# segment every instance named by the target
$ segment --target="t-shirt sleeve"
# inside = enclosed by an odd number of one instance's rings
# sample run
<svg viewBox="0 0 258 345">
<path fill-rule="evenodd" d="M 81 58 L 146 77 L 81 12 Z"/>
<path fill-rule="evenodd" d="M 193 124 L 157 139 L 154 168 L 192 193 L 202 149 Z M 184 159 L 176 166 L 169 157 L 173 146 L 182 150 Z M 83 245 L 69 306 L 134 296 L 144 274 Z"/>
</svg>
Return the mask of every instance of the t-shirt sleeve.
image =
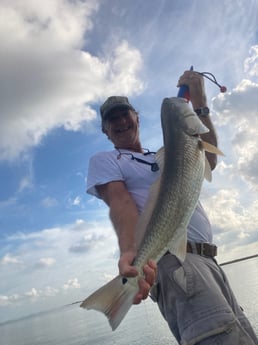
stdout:
<svg viewBox="0 0 258 345">
<path fill-rule="evenodd" d="M 116 161 L 116 157 L 109 152 L 100 152 L 91 157 L 89 163 L 87 181 L 87 193 L 88 193 L 97 197 L 100 198 L 99 194 L 95 186 L 108 183 L 114 181 L 124 181 L 123 175 L 118 163 Z"/>
</svg>

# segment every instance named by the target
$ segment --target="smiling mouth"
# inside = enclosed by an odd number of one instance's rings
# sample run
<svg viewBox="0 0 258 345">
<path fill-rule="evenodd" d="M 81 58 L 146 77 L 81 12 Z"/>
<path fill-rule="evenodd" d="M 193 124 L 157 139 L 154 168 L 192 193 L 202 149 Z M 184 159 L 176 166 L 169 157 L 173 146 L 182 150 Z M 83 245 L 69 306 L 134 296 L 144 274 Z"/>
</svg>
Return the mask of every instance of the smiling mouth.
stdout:
<svg viewBox="0 0 258 345">
<path fill-rule="evenodd" d="M 131 129 L 131 126 L 127 126 L 129 127 L 116 129 L 116 133 L 122 133 L 127 131 Z"/>
</svg>

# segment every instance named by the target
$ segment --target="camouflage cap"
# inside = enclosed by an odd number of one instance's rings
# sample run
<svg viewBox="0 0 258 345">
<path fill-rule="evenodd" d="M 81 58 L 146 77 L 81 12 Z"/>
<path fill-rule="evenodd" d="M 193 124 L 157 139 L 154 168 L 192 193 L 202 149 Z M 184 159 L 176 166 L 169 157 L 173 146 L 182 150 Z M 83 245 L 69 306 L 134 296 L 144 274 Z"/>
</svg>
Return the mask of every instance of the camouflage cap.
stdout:
<svg viewBox="0 0 258 345">
<path fill-rule="evenodd" d="M 110 96 L 102 105 L 100 108 L 100 112 L 102 120 L 102 121 L 106 119 L 109 113 L 113 110 L 117 108 L 127 108 L 133 110 L 135 110 L 131 104 L 129 102 L 128 98 L 123 96 Z"/>
</svg>

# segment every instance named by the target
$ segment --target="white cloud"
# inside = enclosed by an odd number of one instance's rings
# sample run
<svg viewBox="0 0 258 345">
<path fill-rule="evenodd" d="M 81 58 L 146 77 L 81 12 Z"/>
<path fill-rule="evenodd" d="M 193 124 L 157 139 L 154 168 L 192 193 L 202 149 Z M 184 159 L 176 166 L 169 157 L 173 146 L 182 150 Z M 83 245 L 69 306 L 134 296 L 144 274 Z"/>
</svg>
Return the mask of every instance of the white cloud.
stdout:
<svg viewBox="0 0 258 345">
<path fill-rule="evenodd" d="M 0 260 L 0 264 L 4 265 L 15 264 L 21 264 L 22 262 L 19 258 L 8 253 Z"/>
<path fill-rule="evenodd" d="M 4 307 L 8 305 L 17 303 L 17 301 L 19 301 L 21 297 L 21 296 L 17 295 L 19 294 L 16 294 L 8 296 L 2 295 L 0 295 L 0 307 Z"/>
<path fill-rule="evenodd" d="M 86 222 L 82 219 L 77 219 L 74 223 L 73 225 L 72 223 L 71 230 L 74 231 L 83 231 L 87 229 L 87 228 L 92 226 L 92 222 L 91 224 Z"/>
<path fill-rule="evenodd" d="M 95 232 L 88 232 L 83 238 L 79 238 L 79 240 L 75 242 L 70 246 L 69 250 L 74 253 L 86 253 L 90 251 L 95 248 L 95 249 L 102 245 L 104 243 L 106 236 L 103 234 L 99 234 Z"/>
<path fill-rule="evenodd" d="M 221 94 L 213 99 L 213 107 L 218 117 L 218 124 L 224 131 L 228 133 L 227 138 L 227 145 L 231 143 L 235 158 L 235 174 L 243 179 L 255 188 L 258 189 L 258 179 L 257 175 L 258 167 L 258 119 L 257 115 L 258 103 L 258 80 L 256 81 L 257 72 L 258 46 L 253 46 L 250 51 L 251 57 L 246 59 L 244 63 L 245 69 L 247 74 L 245 79 L 241 80 L 238 84 L 232 91 L 225 94 Z"/>
<path fill-rule="evenodd" d="M 19 184 L 18 192 L 19 190 L 19 192 L 23 192 L 26 189 L 31 189 L 33 185 L 32 184 L 31 178 L 28 176 L 26 176 L 22 178 Z"/>
<path fill-rule="evenodd" d="M 96 57 L 83 49 L 86 35 L 92 26 L 91 19 L 92 13 L 98 9 L 98 3 L 94 1 L 82 2 L 78 0 L 73 2 L 65 0 L 48 1 L 43 5 L 35 6 L 35 2 L 27 0 L 22 2 L 16 1 L 5 1 L 1 3 L 1 13 L 0 36 L 1 40 L 0 67 L 1 76 L 0 87 L 1 120 L 0 135 L 0 159 L 13 159 L 33 146 L 38 145 L 43 137 L 54 128 L 63 126 L 66 130 L 81 131 L 87 123 L 96 117 L 96 113 L 92 105 L 112 92 L 119 92 L 127 94 L 140 92 L 143 86 L 136 76 L 141 64 L 141 54 L 125 41 L 118 44 L 113 53 L 106 52 L 107 56 Z"/>
<path fill-rule="evenodd" d="M 72 278 L 74 279 L 69 279 L 63 286 L 64 290 L 73 289 L 79 289 L 81 287 L 80 283 L 79 283 L 77 278 Z"/>
<path fill-rule="evenodd" d="M 41 289 L 31 288 L 32 289 L 24 293 L 24 295 L 21 295 L 16 298 L 21 300 L 25 298 L 28 298 L 34 301 L 38 299 L 48 297 L 52 297 L 56 296 L 59 292 L 59 290 L 55 288 L 50 286 L 47 286 Z M 11 295 L 9 299 L 11 302 Z"/>
<path fill-rule="evenodd" d="M 51 297 L 55 296 L 59 293 L 59 289 L 57 289 L 53 287 L 48 286 L 41 292 L 44 297 Z"/>
<path fill-rule="evenodd" d="M 250 77 L 258 76 L 258 45 L 254 45 L 256 46 L 252 46 L 249 53 L 250 53 L 250 57 L 247 58 L 244 63 L 244 68 L 245 72 L 247 72 Z"/>
<path fill-rule="evenodd" d="M 242 214 L 243 210 L 239 201 L 239 194 L 237 190 L 231 189 L 224 189 L 219 191 L 210 197 L 210 199 L 206 199 L 205 203 L 209 210 L 209 217 L 212 224 L 223 231 L 228 231 L 233 229 L 236 230 L 241 228 L 242 220 Z M 217 207 L 213 207 L 214 204 Z"/>
<path fill-rule="evenodd" d="M 55 264 L 56 260 L 54 258 L 50 257 L 45 257 L 47 258 L 41 258 L 36 265 L 36 266 L 41 268 L 53 266 Z"/>
<path fill-rule="evenodd" d="M 47 257 L 55 258 L 57 255 L 46 256 L 40 254 L 42 254 L 40 250 L 44 251 L 49 250 L 54 254 L 58 251 L 63 252 L 72 248 L 77 248 L 77 245 L 82 247 L 86 246 L 89 250 L 96 246 L 102 246 L 104 239 L 108 238 L 112 232 L 110 225 L 103 224 L 95 222 L 86 222 L 80 219 L 71 224 L 67 224 L 62 227 L 57 227 L 46 229 L 40 231 L 28 233 L 20 232 L 8 237 L 7 241 L 8 243 L 19 242 L 23 252 L 23 257 L 26 258 L 32 252 L 35 258 L 37 253 L 40 259 L 43 257 L 49 258 Z"/>
<path fill-rule="evenodd" d="M 254 200 L 245 201 L 245 196 L 238 190 L 233 188 L 228 188 L 219 190 L 210 197 L 206 197 L 203 202 L 206 210 L 207 210 L 213 229 L 214 235 L 214 241 L 219 247 L 219 259 L 223 258 L 234 259 L 246 256 L 246 252 L 249 255 L 257 254 L 257 245 L 252 245 L 258 242 L 257 222 L 258 218 L 258 202 Z M 252 248 L 252 250 L 246 251 L 247 247 Z"/>
<path fill-rule="evenodd" d="M 37 301 L 44 300 L 47 298 L 56 296 L 60 293 L 60 289 L 58 289 L 54 287 L 49 286 L 45 286 L 45 287 L 38 289 L 34 287 L 33 287 L 29 290 L 25 292 L 20 294 L 4 295 L 0 295 L 0 307 L 4 307 L 10 305 L 18 306 L 17 305 L 17 303 L 23 303 L 23 302 L 27 303 L 28 300 L 34 303 Z M 67 285 L 69 289 L 76 288 L 80 288 L 80 285 L 76 279 L 73 279 L 68 281 L 68 285 Z"/>
<path fill-rule="evenodd" d="M 1 307 L 5 306 L 9 304 L 9 300 L 8 296 L 2 295 L 0 295 L 0 307 Z"/>
<path fill-rule="evenodd" d="M 241 239 L 244 239 L 250 237 L 250 234 L 247 233 L 243 231 L 241 231 L 239 235 L 238 233 L 238 237 Z"/>
<path fill-rule="evenodd" d="M 211 199 L 211 204 L 213 201 L 217 208 L 213 212 L 213 221 L 215 221 L 217 225 L 224 229 L 229 229 L 237 231 L 242 231 L 246 230 L 251 231 L 256 231 L 257 225 L 258 203 L 255 201 L 245 205 L 241 201 L 241 194 L 239 191 L 231 189 L 225 190 L 225 189 L 217 192 Z"/>
<path fill-rule="evenodd" d="M 114 53 L 110 56 L 110 60 L 108 63 L 108 67 L 109 79 L 112 85 L 107 85 L 108 89 L 105 90 L 106 96 L 110 96 L 110 92 L 114 94 L 120 94 L 122 93 L 126 95 L 133 93 L 136 94 L 142 91 L 144 86 L 142 82 L 139 81 L 136 74 L 139 70 L 142 65 L 142 60 L 140 52 L 136 49 L 130 47 L 128 43 L 124 39 L 120 45 L 115 48 Z"/>
<path fill-rule="evenodd" d="M 107 261 L 111 263 L 116 267 L 114 259 L 110 258 L 116 243 L 115 236 L 109 224 L 88 223 L 80 219 L 74 223 L 58 228 L 46 229 L 32 233 L 21 233 L 8 237 L 0 250 L 5 251 L 10 247 L 14 248 L 12 254 L 6 253 L 0 260 L 1 277 L 0 288 L 2 295 L 8 296 L 8 300 L 11 304 L 10 295 L 20 295 L 19 300 L 22 304 L 24 298 L 40 299 L 55 293 L 55 289 L 58 291 L 63 289 L 64 285 L 68 288 L 79 288 L 79 284 L 78 279 L 69 277 L 80 276 L 87 276 L 89 271 L 97 275 L 96 267 L 103 261 Z M 89 261 L 93 264 L 90 267 L 84 263 Z M 53 290 L 45 288 L 51 286 Z M 99 260 L 96 260 L 96 253 Z M 84 284 L 88 281 L 84 279 Z"/>
<path fill-rule="evenodd" d="M 33 288 L 31 290 L 25 293 L 25 296 L 32 298 L 36 298 L 39 297 L 39 293 L 38 293 L 37 289 Z"/>
<path fill-rule="evenodd" d="M 55 198 L 51 197 L 45 197 L 41 202 L 41 203 L 44 207 L 49 208 L 56 207 L 58 205 L 58 201 Z"/>
<path fill-rule="evenodd" d="M 81 201 L 81 197 L 79 196 L 76 197 L 76 198 L 71 201 L 71 202 L 73 206 L 77 206 L 80 205 Z"/>
</svg>

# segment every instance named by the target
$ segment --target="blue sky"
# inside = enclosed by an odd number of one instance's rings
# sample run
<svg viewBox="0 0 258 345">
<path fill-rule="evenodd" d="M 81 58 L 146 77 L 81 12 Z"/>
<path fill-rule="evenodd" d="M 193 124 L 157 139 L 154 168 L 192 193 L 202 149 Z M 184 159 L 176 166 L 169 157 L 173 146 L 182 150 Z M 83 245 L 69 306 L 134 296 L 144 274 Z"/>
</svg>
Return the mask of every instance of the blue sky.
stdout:
<svg viewBox="0 0 258 345">
<path fill-rule="evenodd" d="M 0 61 L 0 105 L 1 109 L 0 148 L 0 322 L 79 300 L 85 297 L 117 272 L 117 242 L 108 218 L 108 210 L 104 204 L 85 193 L 88 159 L 96 151 L 112 149 L 112 145 L 100 131 L 99 106 L 110 95 L 127 95 L 140 114 L 141 138 L 143 146 L 156 151 L 162 144 L 159 113 L 162 98 L 177 95 L 177 80 L 182 73 L 192 65 L 199 71 L 209 71 L 215 74 L 219 82 L 227 86 L 229 92 L 221 94 L 216 86 L 206 81 L 207 97 L 219 139 L 219 146 L 226 156 L 220 159 L 211 184 L 204 183 L 201 199 L 213 225 L 214 241 L 219 247 L 219 262 L 257 253 L 258 235 L 258 138 L 258 17 L 258 0 L 250 0 L 247 7 L 245 0 L 175 0 L 135 1 L 127 0 L 46 0 L 42 2 L 31 0 L 2 0 L 0 6 L 0 36 L 1 40 Z"/>
</svg>

